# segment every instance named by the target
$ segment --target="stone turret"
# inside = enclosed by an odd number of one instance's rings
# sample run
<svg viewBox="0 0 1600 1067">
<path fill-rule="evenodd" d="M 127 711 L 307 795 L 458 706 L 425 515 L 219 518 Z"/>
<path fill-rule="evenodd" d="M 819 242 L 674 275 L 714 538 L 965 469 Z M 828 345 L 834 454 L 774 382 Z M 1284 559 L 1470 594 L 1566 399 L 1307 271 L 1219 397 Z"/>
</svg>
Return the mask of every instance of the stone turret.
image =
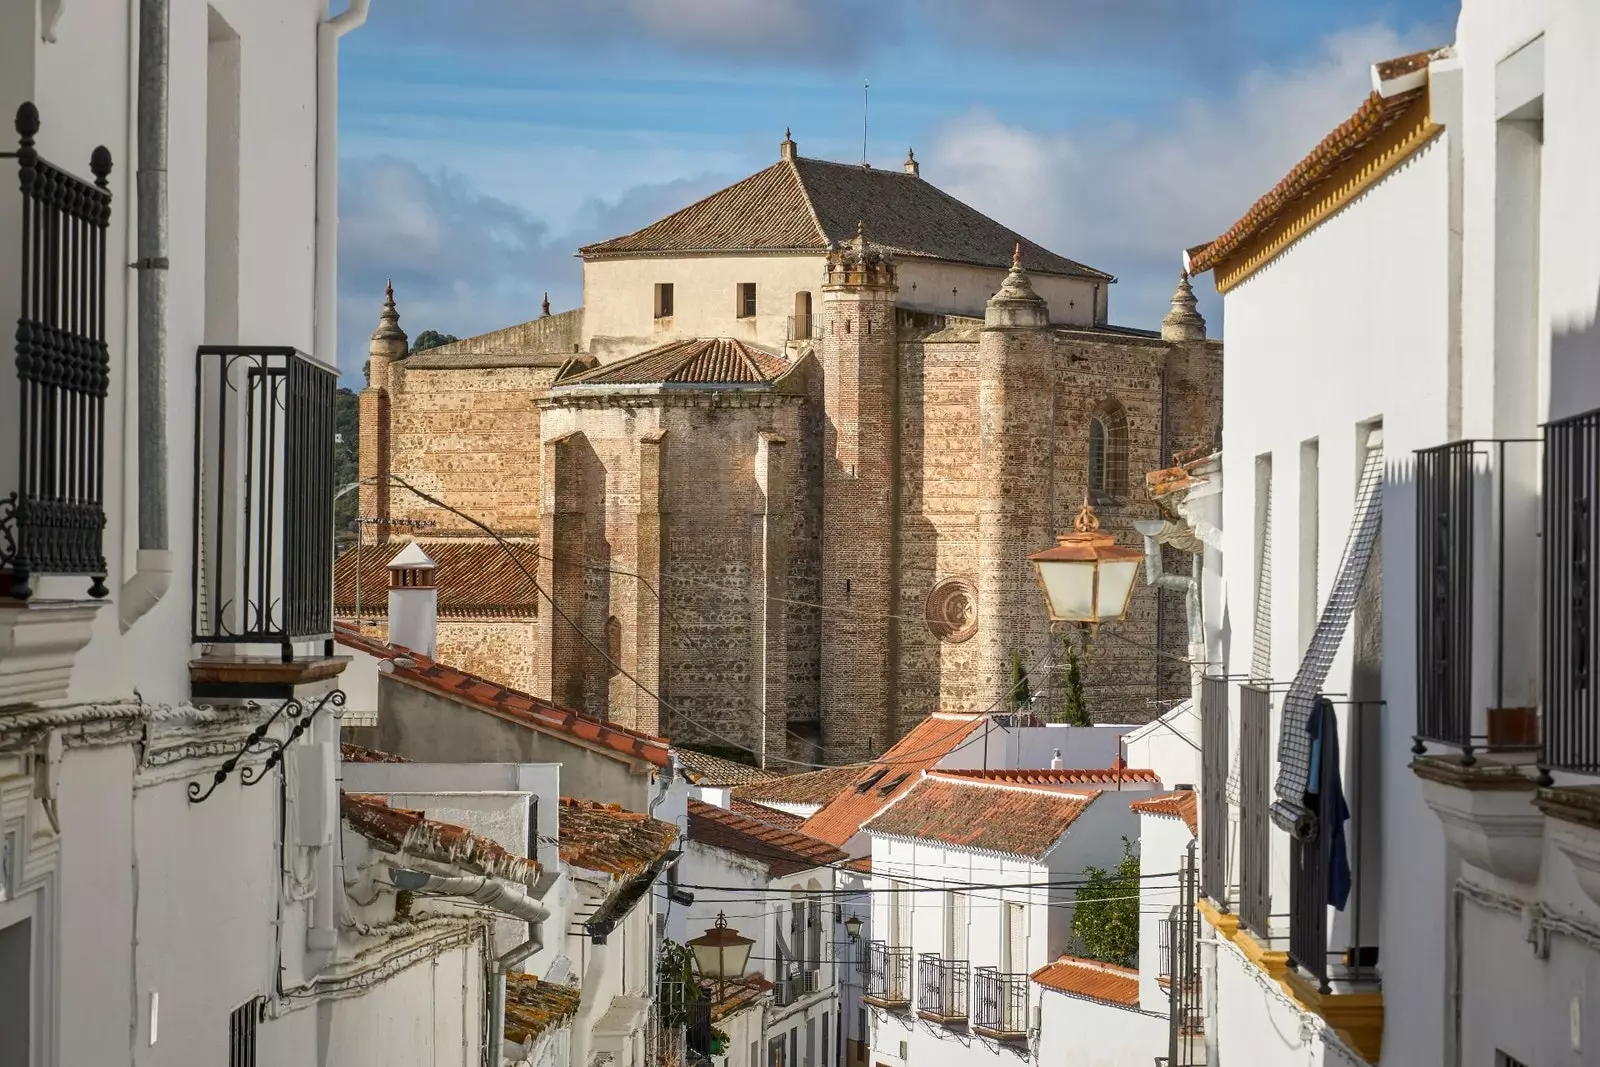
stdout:
<svg viewBox="0 0 1600 1067">
<path fill-rule="evenodd" d="M 390 499 L 388 479 L 391 472 L 390 425 L 392 364 L 407 355 L 408 337 L 400 327 L 392 283 L 386 286 L 385 301 L 378 326 L 372 334 L 369 346 L 368 384 L 358 397 L 358 475 L 360 482 L 358 493 L 360 518 L 377 520 L 374 530 L 376 543 L 387 542 Z"/>
<path fill-rule="evenodd" d="M 1184 271 L 1171 299 L 1171 308 L 1161 323 L 1161 335 L 1164 340 L 1177 342 L 1200 341 L 1206 339 L 1206 322 L 1197 309 L 1198 303 L 1189 279 L 1188 271 Z"/>
<path fill-rule="evenodd" d="M 395 302 L 392 281 L 387 284 L 384 305 L 378 326 L 371 336 L 369 347 L 369 384 L 371 388 L 385 390 L 389 389 L 389 370 L 392 363 L 407 356 L 409 338 L 399 325 L 399 315 Z"/>
<path fill-rule="evenodd" d="M 1021 265 L 1021 250 L 1019 241 L 1014 249 L 1012 266 L 1001 287 L 987 302 L 985 314 L 985 328 L 1018 328 L 1035 329 L 1048 326 L 1050 321 L 1048 305 L 1033 289 L 1031 280 Z"/>
<path fill-rule="evenodd" d="M 823 373 L 823 575 L 820 593 L 827 625 L 822 628 L 821 712 L 829 759 L 857 759 L 880 752 L 899 737 L 896 716 L 898 625 L 899 398 L 896 323 L 897 274 L 891 256 L 869 240 L 859 223 L 856 236 L 829 249 L 823 284 L 819 355 Z M 862 727 L 863 709 L 884 709 L 869 729 Z"/>
<path fill-rule="evenodd" d="M 793 161 L 797 156 L 797 147 L 796 143 L 792 138 L 790 129 L 786 127 L 784 140 L 780 143 L 780 159 Z"/>
<path fill-rule="evenodd" d="M 908 155 L 903 168 L 906 173 L 915 176 L 920 176 L 920 166 L 914 155 L 914 151 L 908 147 Z"/>
</svg>

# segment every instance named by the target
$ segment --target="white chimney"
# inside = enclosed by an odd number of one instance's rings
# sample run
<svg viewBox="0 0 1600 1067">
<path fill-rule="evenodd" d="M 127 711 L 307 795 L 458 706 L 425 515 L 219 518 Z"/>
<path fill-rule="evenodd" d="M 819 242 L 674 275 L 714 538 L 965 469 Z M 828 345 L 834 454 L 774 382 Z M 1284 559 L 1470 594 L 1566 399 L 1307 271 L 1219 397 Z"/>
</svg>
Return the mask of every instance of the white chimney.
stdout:
<svg viewBox="0 0 1600 1067">
<path fill-rule="evenodd" d="M 1056 749 L 1051 760 L 1050 769 L 1055 770 L 1060 770 L 1064 767 L 1060 750 Z M 392 615 L 392 607 L 391 609 L 391 617 Z"/>
<path fill-rule="evenodd" d="M 390 583 L 388 598 L 388 642 L 432 658 L 436 650 L 437 611 L 436 564 L 417 543 L 411 542 L 389 563 Z"/>
</svg>

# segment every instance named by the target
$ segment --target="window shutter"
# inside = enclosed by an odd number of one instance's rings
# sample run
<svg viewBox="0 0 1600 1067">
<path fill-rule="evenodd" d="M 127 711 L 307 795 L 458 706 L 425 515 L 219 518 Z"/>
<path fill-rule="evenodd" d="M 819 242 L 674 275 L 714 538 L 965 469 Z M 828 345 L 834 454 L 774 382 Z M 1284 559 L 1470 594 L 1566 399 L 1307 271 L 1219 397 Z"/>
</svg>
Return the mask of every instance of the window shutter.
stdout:
<svg viewBox="0 0 1600 1067">
<path fill-rule="evenodd" d="M 1005 907 L 1006 931 L 1004 970 L 1008 973 L 1015 973 L 1026 969 L 1026 942 L 1025 913 L 1023 905 L 1015 903 L 1006 903 Z"/>
<path fill-rule="evenodd" d="M 968 957 L 968 898 L 966 892 L 952 891 L 947 896 L 947 920 L 946 955 L 950 960 L 965 961 Z"/>
</svg>

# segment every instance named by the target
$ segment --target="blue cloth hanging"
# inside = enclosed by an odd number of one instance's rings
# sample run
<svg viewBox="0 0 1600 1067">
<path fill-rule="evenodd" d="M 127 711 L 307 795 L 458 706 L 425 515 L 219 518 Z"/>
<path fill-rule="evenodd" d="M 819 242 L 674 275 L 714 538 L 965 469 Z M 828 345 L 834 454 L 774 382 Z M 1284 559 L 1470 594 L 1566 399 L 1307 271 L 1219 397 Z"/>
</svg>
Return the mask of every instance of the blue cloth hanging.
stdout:
<svg viewBox="0 0 1600 1067">
<path fill-rule="evenodd" d="M 1307 718 L 1306 729 L 1311 741 L 1310 782 L 1312 787 L 1310 795 L 1318 800 L 1316 807 L 1320 815 L 1318 833 L 1328 835 L 1328 902 L 1338 910 L 1344 911 L 1353 885 L 1346 843 L 1346 827 L 1350 814 L 1343 789 L 1337 719 L 1332 703 L 1325 698 L 1320 698 Z M 1330 795 L 1325 798 L 1319 796 L 1324 780 L 1321 771 L 1324 757 L 1328 762 L 1327 783 Z"/>
</svg>

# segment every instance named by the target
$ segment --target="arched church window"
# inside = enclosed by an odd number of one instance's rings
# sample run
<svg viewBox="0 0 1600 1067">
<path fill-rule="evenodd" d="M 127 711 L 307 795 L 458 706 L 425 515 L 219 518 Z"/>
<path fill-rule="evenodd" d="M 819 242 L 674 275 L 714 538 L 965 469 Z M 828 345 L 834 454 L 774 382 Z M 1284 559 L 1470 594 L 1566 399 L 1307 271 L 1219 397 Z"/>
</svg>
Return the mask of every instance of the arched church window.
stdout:
<svg viewBox="0 0 1600 1067">
<path fill-rule="evenodd" d="M 1126 414 L 1121 404 L 1108 398 L 1091 415 L 1089 430 L 1088 487 L 1090 498 L 1097 503 L 1111 501 L 1126 495 L 1128 448 Z"/>
<path fill-rule="evenodd" d="M 607 619 L 605 631 L 607 655 L 610 661 L 607 666 L 609 676 L 615 676 L 619 673 L 622 653 L 622 628 L 620 622 L 614 615 Z"/>
</svg>

